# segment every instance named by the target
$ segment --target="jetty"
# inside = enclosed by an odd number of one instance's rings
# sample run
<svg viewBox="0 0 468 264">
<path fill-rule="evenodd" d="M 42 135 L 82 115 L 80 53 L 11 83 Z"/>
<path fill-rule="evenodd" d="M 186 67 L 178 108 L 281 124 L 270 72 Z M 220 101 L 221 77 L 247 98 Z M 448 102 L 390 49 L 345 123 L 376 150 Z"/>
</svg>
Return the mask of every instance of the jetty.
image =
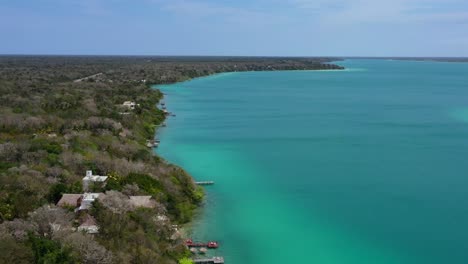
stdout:
<svg viewBox="0 0 468 264">
<path fill-rule="evenodd" d="M 222 257 L 212 257 L 212 258 L 194 259 L 193 260 L 194 263 L 203 264 L 224 264 L 224 258 Z"/>
<path fill-rule="evenodd" d="M 195 184 L 198 185 L 212 185 L 216 182 L 212 181 L 196 181 Z"/>
<path fill-rule="evenodd" d="M 204 247 L 209 249 L 213 249 L 218 248 L 218 243 L 214 241 L 206 242 L 208 243 L 198 242 L 194 242 L 190 239 L 187 239 L 185 243 L 187 247 L 191 248 L 194 247 Z"/>
</svg>

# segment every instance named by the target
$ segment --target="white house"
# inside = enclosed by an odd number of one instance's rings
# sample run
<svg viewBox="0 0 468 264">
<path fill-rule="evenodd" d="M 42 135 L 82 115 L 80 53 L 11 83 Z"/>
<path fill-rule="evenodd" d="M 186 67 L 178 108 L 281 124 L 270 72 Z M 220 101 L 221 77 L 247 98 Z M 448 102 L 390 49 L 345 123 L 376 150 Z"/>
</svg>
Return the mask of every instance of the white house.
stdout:
<svg viewBox="0 0 468 264">
<path fill-rule="evenodd" d="M 86 176 L 83 179 L 83 188 L 85 191 L 89 191 L 88 190 L 90 183 L 104 183 L 108 178 L 108 176 L 93 175 L 92 171 L 91 170 L 87 170 L 86 172 Z"/>
<path fill-rule="evenodd" d="M 130 101 L 125 101 L 122 105 L 127 108 L 133 110 L 134 110 L 136 106 L 139 106 L 139 104 L 134 103 L 136 102 Z"/>
<path fill-rule="evenodd" d="M 84 193 L 79 207 L 78 210 L 86 210 L 90 209 L 92 204 L 95 200 L 99 198 L 99 196 L 103 195 L 103 193 Z"/>
</svg>

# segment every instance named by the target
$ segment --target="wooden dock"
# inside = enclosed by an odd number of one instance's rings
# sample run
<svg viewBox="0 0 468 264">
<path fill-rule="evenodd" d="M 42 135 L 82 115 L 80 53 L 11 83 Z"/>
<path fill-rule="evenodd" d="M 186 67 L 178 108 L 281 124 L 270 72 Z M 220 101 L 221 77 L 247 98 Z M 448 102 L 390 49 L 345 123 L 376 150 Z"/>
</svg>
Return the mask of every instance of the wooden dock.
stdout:
<svg viewBox="0 0 468 264">
<path fill-rule="evenodd" d="M 194 264 L 195 263 L 202 264 L 224 264 L 224 258 L 222 257 L 213 257 L 211 258 L 197 259 L 193 259 Z"/>
<path fill-rule="evenodd" d="M 212 181 L 198 181 L 196 182 L 195 183 L 195 184 L 200 185 L 212 185 L 216 182 Z"/>
</svg>

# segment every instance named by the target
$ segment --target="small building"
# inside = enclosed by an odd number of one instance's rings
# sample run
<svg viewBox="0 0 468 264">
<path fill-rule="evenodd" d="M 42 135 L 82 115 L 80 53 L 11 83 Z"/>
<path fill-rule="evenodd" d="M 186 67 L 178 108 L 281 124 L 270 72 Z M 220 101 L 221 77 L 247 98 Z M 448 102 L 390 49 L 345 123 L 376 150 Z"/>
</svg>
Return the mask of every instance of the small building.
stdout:
<svg viewBox="0 0 468 264">
<path fill-rule="evenodd" d="M 75 208 L 79 206 L 81 201 L 82 194 L 63 194 L 61 199 L 58 201 L 57 206 L 62 207 L 71 207 Z"/>
<path fill-rule="evenodd" d="M 132 205 L 136 207 L 153 208 L 157 205 L 156 204 L 155 201 L 151 199 L 153 197 L 149 196 L 130 196 L 129 198 Z"/>
<path fill-rule="evenodd" d="M 149 148 L 151 148 L 158 147 L 159 145 L 159 140 L 147 140 L 146 142 L 146 146 Z"/>
<path fill-rule="evenodd" d="M 136 106 L 139 106 L 139 104 L 134 103 L 136 102 L 130 101 L 125 101 L 122 105 L 122 106 L 127 108 L 131 110 L 134 110 Z"/>
<path fill-rule="evenodd" d="M 101 196 L 105 195 L 102 193 L 84 193 L 82 196 L 82 198 L 79 206 L 77 210 L 87 210 L 91 208 L 93 202 Z"/>
<path fill-rule="evenodd" d="M 90 184 L 99 183 L 104 184 L 105 182 L 108 178 L 108 176 L 93 175 L 92 171 L 91 170 L 87 170 L 86 172 L 86 176 L 83 179 L 83 189 L 87 192 L 90 185 Z"/>
<path fill-rule="evenodd" d="M 77 230 L 81 232 L 85 232 L 89 234 L 94 234 L 99 233 L 99 226 L 98 226 L 96 221 L 92 216 L 88 215 L 87 214 L 84 220 L 81 224 L 82 225 L 78 226 Z"/>
<path fill-rule="evenodd" d="M 169 219 L 166 215 L 162 214 L 158 214 L 156 217 L 157 221 L 162 222 L 168 222 L 169 220 Z"/>
</svg>

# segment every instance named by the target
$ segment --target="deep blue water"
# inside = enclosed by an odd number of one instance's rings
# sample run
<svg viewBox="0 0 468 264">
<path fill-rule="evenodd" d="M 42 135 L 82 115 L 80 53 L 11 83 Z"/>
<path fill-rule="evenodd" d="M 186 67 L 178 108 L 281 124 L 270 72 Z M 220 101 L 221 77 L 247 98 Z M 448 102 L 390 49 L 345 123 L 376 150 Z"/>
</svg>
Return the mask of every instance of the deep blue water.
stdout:
<svg viewBox="0 0 468 264">
<path fill-rule="evenodd" d="M 193 225 L 193 238 L 203 240 L 218 240 L 222 247 L 212 254 L 225 256 L 226 263 L 241 264 L 310 263 L 331 264 L 354 263 L 365 264 L 385 263 L 468 264 L 468 63 L 456 63 L 373 60 L 346 60 L 338 63 L 348 68 L 344 71 L 295 71 L 227 73 L 162 87 L 169 110 L 178 115 L 167 120 L 168 126 L 158 132 L 162 142 L 158 151 L 166 159 L 183 167 L 198 180 L 215 180 L 216 184 L 206 188 L 206 205 Z"/>
</svg>

